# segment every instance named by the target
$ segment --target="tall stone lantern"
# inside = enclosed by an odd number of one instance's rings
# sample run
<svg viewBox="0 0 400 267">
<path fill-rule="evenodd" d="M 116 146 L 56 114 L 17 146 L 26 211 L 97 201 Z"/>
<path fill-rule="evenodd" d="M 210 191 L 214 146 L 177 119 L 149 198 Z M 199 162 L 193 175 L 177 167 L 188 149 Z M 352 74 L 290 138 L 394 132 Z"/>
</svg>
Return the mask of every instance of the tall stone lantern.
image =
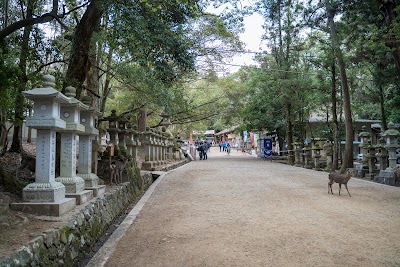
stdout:
<svg viewBox="0 0 400 267">
<path fill-rule="evenodd" d="M 396 154 L 396 150 L 399 146 L 398 141 L 398 137 L 400 136 L 400 132 L 395 127 L 394 123 L 390 122 L 388 125 L 388 130 L 385 131 L 383 136 L 386 140 L 386 144 L 385 148 L 387 149 L 389 157 L 388 159 L 389 163 L 389 168 L 395 168 L 396 166 L 396 159 L 397 161 Z"/>
<path fill-rule="evenodd" d="M 374 180 L 380 183 L 382 183 L 390 185 L 395 185 L 395 173 L 394 173 L 396 165 L 396 156 L 395 152 L 399 145 L 398 144 L 398 137 L 400 136 L 400 132 L 396 129 L 394 124 L 389 122 L 388 126 L 388 130 L 384 132 L 382 136 L 386 139 L 386 143 L 385 147 L 388 152 L 389 156 L 389 166 L 384 170 L 380 170 L 378 176 L 375 176 Z"/>
<path fill-rule="evenodd" d="M 80 116 L 80 121 L 83 126 L 85 126 L 85 131 L 79 134 L 79 161 L 78 176 L 84 179 L 85 183 L 85 189 L 93 191 L 93 195 L 96 197 L 105 193 L 105 185 L 99 185 L 99 177 L 94 173 L 92 173 L 92 167 L 93 149 L 92 145 L 95 138 L 99 136 L 99 130 L 95 126 L 95 117 L 101 115 L 95 108 L 91 107 L 92 100 L 90 96 L 84 96 L 81 98 L 81 102 L 89 107 L 87 110 L 82 110 Z"/>
<path fill-rule="evenodd" d="M 321 151 L 324 148 L 320 147 L 319 143 L 315 143 L 314 147 L 310 148 L 314 151 L 314 169 L 319 171 L 321 170 L 320 165 Z"/>
<path fill-rule="evenodd" d="M 172 147 L 174 147 L 170 144 L 171 142 L 170 140 L 173 136 L 169 128 L 172 124 L 170 120 L 170 116 L 163 112 L 160 116 L 162 117 L 162 121 L 161 121 L 160 125 L 162 128 L 162 130 L 165 134 L 165 150 L 164 154 L 165 156 L 165 160 L 169 160 L 172 159 L 172 152 L 173 154 Z"/>
<path fill-rule="evenodd" d="M 368 163 L 368 157 L 367 159 L 368 150 L 370 146 L 370 141 L 371 135 L 367 130 L 366 126 L 362 126 L 362 130 L 359 134 L 358 137 L 360 138 L 361 142 L 359 145 L 360 151 L 363 156 L 362 161 L 361 159 L 360 164 L 357 164 L 355 168 L 356 168 L 357 177 L 365 177 L 366 173 L 368 173 L 368 168 L 369 170 Z"/>
<path fill-rule="evenodd" d="M 76 94 L 76 89 L 73 87 L 67 87 L 65 90 L 65 94 L 69 99 L 68 103 L 62 104 L 61 107 L 61 117 L 66 123 L 66 129 L 61 130 L 61 142 L 60 165 L 60 176 L 55 179 L 64 184 L 66 188 L 66 197 L 75 197 L 79 205 L 88 202 L 93 196 L 93 191 L 89 190 L 85 190 L 85 181 L 80 177 L 76 175 L 77 145 L 78 134 L 82 134 L 85 133 L 85 126 L 81 124 L 80 111 L 86 111 L 90 108 L 75 98 Z"/>
<path fill-rule="evenodd" d="M 43 87 L 23 92 L 23 95 L 34 102 L 33 116 L 26 119 L 26 126 L 37 129 L 36 162 L 35 182 L 27 185 L 23 190 L 23 203 L 13 203 L 10 205 L 12 209 L 39 215 L 54 216 L 59 216 L 73 209 L 77 201 L 73 198 L 65 198 L 65 187 L 62 183 L 55 181 L 56 145 L 56 131 L 63 130 L 66 128 L 66 122 L 60 118 L 60 104 L 64 104 L 70 102 L 66 96 L 54 89 L 55 83 L 55 78 L 50 75 L 43 75 Z"/>
<path fill-rule="evenodd" d="M 332 171 L 333 169 L 333 158 L 332 160 L 333 152 L 333 145 L 328 139 L 325 144 L 323 146 L 324 151 L 326 155 L 326 158 L 327 162 L 326 169 L 328 171 Z"/>
<path fill-rule="evenodd" d="M 387 162 L 388 157 L 386 147 L 385 149 L 386 142 L 384 138 L 382 137 L 378 139 L 379 143 L 377 146 L 378 150 L 378 152 L 376 155 L 377 158 L 379 163 L 379 169 L 382 170 L 386 169 L 388 167 Z"/>
</svg>

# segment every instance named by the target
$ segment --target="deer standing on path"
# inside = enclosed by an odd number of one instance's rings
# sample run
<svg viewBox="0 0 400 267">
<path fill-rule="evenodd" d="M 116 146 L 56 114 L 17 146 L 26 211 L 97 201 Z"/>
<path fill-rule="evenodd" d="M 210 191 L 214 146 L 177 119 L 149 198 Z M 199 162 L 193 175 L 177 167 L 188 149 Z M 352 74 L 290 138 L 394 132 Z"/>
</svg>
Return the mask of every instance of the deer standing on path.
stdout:
<svg viewBox="0 0 400 267">
<path fill-rule="evenodd" d="M 339 183 L 339 194 L 340 196 L 341 185 L 344 184 L 347 191 L 350 197 L 352 197 L 351 196 L 348 189 L 347 184 L 350 179 L 354 174 L 354 170 L 352 169 L 347 169 L 345 174 L 335 173 L 329 173 L 328 192 L 329 195 L 329 188 L 330 190 L 330 191 L 333 195 L 332 188 L 332 184 L 337 183 Z"/>
</svg>

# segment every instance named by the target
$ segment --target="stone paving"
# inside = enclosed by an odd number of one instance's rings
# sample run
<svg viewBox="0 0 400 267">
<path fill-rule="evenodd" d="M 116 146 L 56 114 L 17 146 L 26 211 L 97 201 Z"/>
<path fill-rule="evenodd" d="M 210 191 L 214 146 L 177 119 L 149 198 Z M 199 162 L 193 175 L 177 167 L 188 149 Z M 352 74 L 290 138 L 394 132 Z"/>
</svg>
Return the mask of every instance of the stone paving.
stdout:
<svg viewBox="0 0 400 267">
<path fill-rule="evenodd" d="M 233 150 L 230 156 L 213 147 L 206 161 L 195 161 L 161 176 L 150 188 L 114 234 L 87 266 L 273 266 L 400 266 L 400 188 L 387 186 L 358 179 L 351 179 L 348 184 L 351 198 L 344 189 L 341 196 L 338 195 L 338 184 L 333 185 L 334 195 L 328 194 L 328 174 L 293 166 L 257 159 Z"/>
</svg>

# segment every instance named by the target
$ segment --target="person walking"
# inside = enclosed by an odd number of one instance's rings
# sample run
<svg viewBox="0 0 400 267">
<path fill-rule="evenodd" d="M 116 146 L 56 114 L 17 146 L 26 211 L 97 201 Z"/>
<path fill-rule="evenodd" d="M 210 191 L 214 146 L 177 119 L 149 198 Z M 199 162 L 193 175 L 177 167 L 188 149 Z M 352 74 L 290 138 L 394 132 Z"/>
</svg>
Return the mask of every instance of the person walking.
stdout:
<svg viewBox="0 0 400 267">
<path fill-rule="evenodd" d="M 226 145 L 226 151 L 229 157 L 230 154 L 231 148 L 231 146 L 229 142 L 228 142 Z"/>
<path fill-rule="evenodd" d="M 223 144 L 222 140 L 219 144 L 220 153 L 222 150 Z"/>
<path fill-rule="evenodd" d="M 207 154 L 208 148 L 208 144 L 206 141 L 203 145 L 203 160 L 207 160 Z"/>
<path fill-rule="evenodd" d="M 201 142 L 198 147 L 199 156 L 200 160 L 203 160 L 204 158 L 204 147 L 202 142 Z"/>
</svg>

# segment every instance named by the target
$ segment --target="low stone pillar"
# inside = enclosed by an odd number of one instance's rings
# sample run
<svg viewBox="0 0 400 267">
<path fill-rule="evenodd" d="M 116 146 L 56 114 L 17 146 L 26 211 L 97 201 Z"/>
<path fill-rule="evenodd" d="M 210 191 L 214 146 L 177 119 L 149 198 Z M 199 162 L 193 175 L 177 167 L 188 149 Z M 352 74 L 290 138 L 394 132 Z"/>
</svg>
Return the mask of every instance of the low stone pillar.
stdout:
<svg viewBox="0 0 400 267">
<path fill-rule="evenodd" d="M 81 111 L 80 118 L 81 123 L 85 128 L 85 132 L 79 134 L 79 159 L 78 176 L 83 178 L 85 182 L 85 190 L 92 190 L 95 197 L 105 194 L 105 185 L 99 185 L 99 178 L 96 174 L 92 172 L 93 142 L 99 134 L 99 130 L 95 128 L 94 122 L 96 117 L 102 113 L 96 111 L 94 108 L 90 107 L 86 110 Z M 92 101 L 89 96 L 83 96 L 81 101 L 89 107 Z M 94 153 L 97 153 L 97 148 Z"/>
<path fill-rule="evenodd" d="M 83 204 L 93 198 L 93 191 L 89 190 L 85 190 L 85 181 L 80 177 L 76 175 L 76 170 L 77 150 L 76 152 L 77 144 L 77 139 L 78 133 L 85 133 L 85 127 L 80 122 L 80 111 L 89 109 L 90 108 L 75 98 L 76 89 L 72 87 L 65 88 L 66 94 L 70 101 L 61 105 L 61 117 L 66 123 L 66 129 L 61 130 L 61 142 L 60 165 L 60 176 L 56 178 L 56 181 L 63 183 L 66 189 L 66 197 L 75 198 L 78 205 Z"/>
<path fill-rule="evenodd" d="M 389 185 L 395 185 L 395 173 L 394 173 L 396 166 L 396 149 L 399 147 L 398 142 L 398 137 L 400 136 L 400 132 L 396 129 L 394 124 L 390 122 L 388 125 L 388 130 L 384 132 L 383 136 L 386 140 L 386 144 L 385 147 L 388 152 L 389 156 L 388 161 L 389 159 L 389 166 L 384 170 L 380 170 L 379 175 L 374 178 L 375 181 L 381 183 Z"/>
<path fill-rule="evenodd" d="M 55 180 L 56 137 L 56 130 L 62 130 L 66 128 L 66 123 L 60 117 L 60 104 L 69 102 L 68 98 L 54 89 L 55 83 L 55 78 L 50 75 L 43 75 L 43 88 L 38 88 L 23 92 L 23 95 L 27 98 L 34 101 L 33 116 L 26 119 L 26 126 L 37 129 L 36 160 L 35 182 L 27 185 L 23 190 L 23 203 L 10 203 L 10 209 L 38 215 L 55 216 L 60 216 L 74 208 L 76 204 L 76 200 L 72 198 L 65 198 L 65 186 L 61 183 Z"/>
</svg>

